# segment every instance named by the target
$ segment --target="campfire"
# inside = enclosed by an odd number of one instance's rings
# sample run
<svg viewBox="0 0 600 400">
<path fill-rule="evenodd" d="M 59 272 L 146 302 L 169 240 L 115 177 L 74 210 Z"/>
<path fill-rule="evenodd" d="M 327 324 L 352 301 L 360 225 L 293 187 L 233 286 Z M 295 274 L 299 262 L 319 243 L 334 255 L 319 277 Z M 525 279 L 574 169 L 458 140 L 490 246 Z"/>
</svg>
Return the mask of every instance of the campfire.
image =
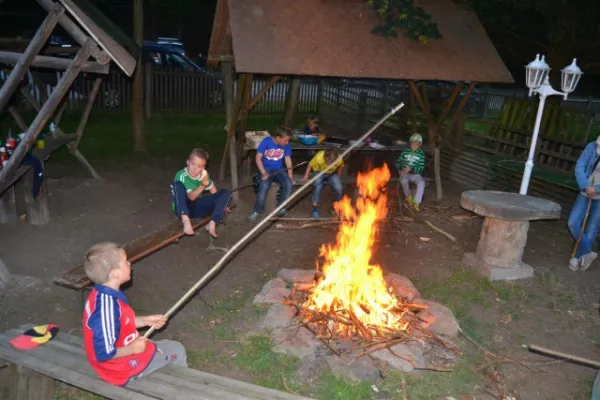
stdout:
<svg viewBox="0 0 600 400">
<path fill-rule="evenodd" d="M 424 311 L 428 309 L 427 304 L 399 294 L 385 279 L 381 267 L 370 262 L 377 242 L 379 229 L 388 212 L 386 186 L 390 178 L 390 169 L 385 165 L 358 176 L 357 182 L 360 195 L 354 207 L 349 198 L 345 197 L 333 206 L 341 218 L 336 243 L 321 246 L 314 282 L 293 284 L 290 296 L 281 302 L 297 308 L 297 321 L 311 332 L 337 354 L 336 350 L 330 346 L 331 341 L 351 339 L 361 351 L 360 356 L 386 347 L 390 350 L 395 344 L 413 341 L 431 341 L 459 354 L 458 349 L 427 329 L 434 321 L 433 315 Z"/>
</svg>

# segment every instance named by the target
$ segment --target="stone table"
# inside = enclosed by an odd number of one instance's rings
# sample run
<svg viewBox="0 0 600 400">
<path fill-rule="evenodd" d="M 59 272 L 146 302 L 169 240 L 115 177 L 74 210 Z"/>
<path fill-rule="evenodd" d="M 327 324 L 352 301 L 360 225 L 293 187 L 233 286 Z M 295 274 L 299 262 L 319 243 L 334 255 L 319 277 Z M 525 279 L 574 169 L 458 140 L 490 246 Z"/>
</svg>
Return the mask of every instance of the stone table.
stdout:
<svg viewBox="0 0 600 400">
<path fill-rule="evenodd" d="M 463 192 L 461 197 L 460 206 L 485 217 L 478 245 L 475 253 L 465 253 L 463 263 L 473 268 L 491 280 L 513 280 L 533 277 L 533 268 L 522 261 L 523 252 L 527 241 L 527 236 L 530 220 L 556 219 L 560 218 L 561 206 L 552 201 L 516 193 L 477 190 Z"/>
</svg>

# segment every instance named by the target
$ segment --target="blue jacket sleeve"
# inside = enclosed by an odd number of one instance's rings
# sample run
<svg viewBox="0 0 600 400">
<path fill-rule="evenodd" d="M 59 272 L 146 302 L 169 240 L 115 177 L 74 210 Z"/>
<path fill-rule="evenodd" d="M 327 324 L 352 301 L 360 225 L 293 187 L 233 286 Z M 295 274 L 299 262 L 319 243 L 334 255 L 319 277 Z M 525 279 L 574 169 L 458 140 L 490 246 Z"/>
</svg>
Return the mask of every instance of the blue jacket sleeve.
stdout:
<svg viewBox="0 0 600 400">
<path fill-rule="evenodd" d="M 597 156 L 596 151 L 597 146 L 595 142 L 592 142 L 587 145 L 581 154 L 576 163 L 575 170 L 575 177 L 579 188 L 582 190 L 589 186 L 588 166 L 593 163 Z"/>
<path fill-rule="evenodd" d="M 93 342 L 94 352 L 96 356 L 96 360 L 100 362 L 112 359 L 116 354 L 116 341 L 120 334 L 120 307 L 117 300 L 110 296 L 102 293 L 99 296 L 96 308 L 89 318 L 88 324 L 93 332 Z"/>
</svg>

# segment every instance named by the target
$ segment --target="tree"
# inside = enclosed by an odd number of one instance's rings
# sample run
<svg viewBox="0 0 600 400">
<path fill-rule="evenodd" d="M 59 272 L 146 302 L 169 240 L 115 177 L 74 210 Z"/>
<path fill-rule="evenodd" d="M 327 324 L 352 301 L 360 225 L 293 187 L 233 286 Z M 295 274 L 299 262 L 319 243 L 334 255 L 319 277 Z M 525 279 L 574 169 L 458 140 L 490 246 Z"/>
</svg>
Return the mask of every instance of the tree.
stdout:
<svg viewBox="0 0 600 400">
<path fill-rule="evenodd" d="M 404 31 L 404 36 L 412 40 L 426 44 L 429 39 L 439 39 L 441 36 L 437 28 L 437 23 L 431 21 L 431 16 L 426 13 L 423 9 L 415 5 L 414 0 L 365 0 L 375 11 L 382 21 L 382 23 L 377 25 L 372 29 L 372 33 L 378 35 L 388 38 L 398 36 L 398 30 Z"/>
</svg>

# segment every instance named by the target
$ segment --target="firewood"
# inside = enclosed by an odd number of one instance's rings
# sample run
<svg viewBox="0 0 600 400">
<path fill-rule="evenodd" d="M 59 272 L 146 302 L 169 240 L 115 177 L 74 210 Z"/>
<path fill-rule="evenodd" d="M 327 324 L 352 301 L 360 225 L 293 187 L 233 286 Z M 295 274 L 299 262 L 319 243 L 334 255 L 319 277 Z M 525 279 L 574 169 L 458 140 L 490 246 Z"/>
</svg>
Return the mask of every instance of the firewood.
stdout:
<svg viewBox="0 0 600 400">
<path fill-rule="evenodd" d="M 293 290 L 304 291 L 309 291 L 313 289 L 314 289 L 315 285 L 312 283 L 294 283 L 293 286 Z"/>
</svg>

